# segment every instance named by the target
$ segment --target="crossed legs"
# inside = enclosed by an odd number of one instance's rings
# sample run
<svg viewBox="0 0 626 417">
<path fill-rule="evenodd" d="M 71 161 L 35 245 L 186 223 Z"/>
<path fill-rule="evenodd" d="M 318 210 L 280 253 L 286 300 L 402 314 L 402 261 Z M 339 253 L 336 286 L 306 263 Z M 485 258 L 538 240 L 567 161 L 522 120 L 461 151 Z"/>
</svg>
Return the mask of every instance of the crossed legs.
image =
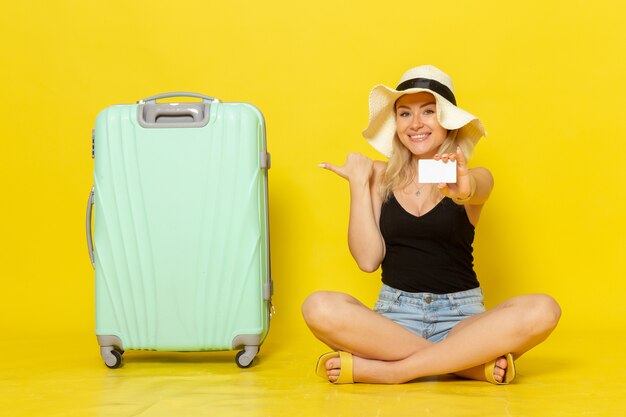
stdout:
<svg viewBox="0 0 626 417">
<path fill-rule="evenodd" d="M 557 303 L 548 295 L 538 294 L 515 297 L 487 311 L 464 320 L 457 325 L 442 342 L 434 344 L 414 334 L 388 319 L 371 310 L 350 295 L 334 292 L 316 292 L 306 299 L 302 308 L 304 319 L 315 336 L 333 349 L 351 352 L 354 358 L 353 379 L 357 382 L 386 383 L 403 383 L 421 377 L 451 373 L 467 378 L 484 380 L 483 365 L 497 358 L 494 378 L 501 381 L 506 369 L 506 361 L 502 356 L 510 352 L 517 358 L 545 339 L 555 327 L 560 317 L 560 309 Z M 329 378 L 332 382 L 339 375 L 340 361 L 337 357 L 326 362 Z"/>
</svg>

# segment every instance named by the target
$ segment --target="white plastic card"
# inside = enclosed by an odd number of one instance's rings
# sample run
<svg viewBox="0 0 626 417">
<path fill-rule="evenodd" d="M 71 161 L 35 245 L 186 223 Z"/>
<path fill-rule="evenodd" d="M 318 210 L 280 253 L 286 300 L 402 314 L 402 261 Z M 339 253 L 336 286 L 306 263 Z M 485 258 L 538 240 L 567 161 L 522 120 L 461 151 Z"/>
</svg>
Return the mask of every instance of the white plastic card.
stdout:
<svg viewBox="0 0 626 417">
<path fill-rule="evenodd" d="M 440 160 L 428 159 L 420 159 L 418 162 L 418 183 L 456 183 L 456 161 L 449 161 L 446 163 Z"/>
</svg>

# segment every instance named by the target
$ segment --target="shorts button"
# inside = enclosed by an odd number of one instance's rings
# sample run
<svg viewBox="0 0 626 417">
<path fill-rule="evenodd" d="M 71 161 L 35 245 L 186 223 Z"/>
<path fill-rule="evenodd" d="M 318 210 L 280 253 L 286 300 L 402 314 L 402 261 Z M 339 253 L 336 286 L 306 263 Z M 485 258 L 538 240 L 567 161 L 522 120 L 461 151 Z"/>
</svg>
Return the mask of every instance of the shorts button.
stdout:
<svg viewBox="0 0 626 417">
<path fill-rule="evenodd" d="M 432 297 L 428 296 L 426 297 L 425 297 L 424 301 L 428 304 L 430 304 L 432 301 Z"/>
</svg>

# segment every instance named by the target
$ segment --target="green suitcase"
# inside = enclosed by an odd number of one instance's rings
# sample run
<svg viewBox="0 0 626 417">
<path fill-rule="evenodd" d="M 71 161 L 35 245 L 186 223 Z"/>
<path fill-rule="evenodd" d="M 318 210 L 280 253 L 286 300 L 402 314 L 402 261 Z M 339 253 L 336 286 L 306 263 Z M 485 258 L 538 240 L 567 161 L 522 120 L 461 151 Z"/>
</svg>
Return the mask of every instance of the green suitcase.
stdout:
<svg viewBox="0 0 626 417">
<path fill-rule="evenodd" d="M 269 330 L 273 286 L 270 273 L 267 176 L 271 160 L 266 148 L 264 119 L 259 110 L 249 103 L 225 103 L 213 98 L 193 93 L 168 93 L 141 100 L 136 104 L 110 106 L 98 114 L 93 136 L 94 184 L 87 206 L 87 242 L 95 274 L 96 333 L 102 357 L 109 368 L 121 367 L 123 350 L 206 351 L 242 349 L 235 357 L 240 368 L 250 366 Z M 158 98 L 195 97 L 203 100 L 171 103 L 156 102 Z"/>
</svg>

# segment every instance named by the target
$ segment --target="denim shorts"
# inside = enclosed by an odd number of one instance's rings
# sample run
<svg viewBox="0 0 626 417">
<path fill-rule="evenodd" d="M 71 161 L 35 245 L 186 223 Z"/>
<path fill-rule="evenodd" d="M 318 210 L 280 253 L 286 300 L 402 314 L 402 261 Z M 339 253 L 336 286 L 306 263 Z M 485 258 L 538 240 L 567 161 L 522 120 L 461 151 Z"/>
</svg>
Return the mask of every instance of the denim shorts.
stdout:
<svg viewBox="0 0 626 417">
<path fill-rule="evenodd" d="M 446 338 L 451 329 L 462 320 L 485 311 L 482 291 L 480 287 L 465 291 L 447 294 L 413 293 L 398 290 L 383 284 L 377 302 L 373 310 L 392 320 L 417 335 L 434 343 L 439 342 Z"/>
</svg>

